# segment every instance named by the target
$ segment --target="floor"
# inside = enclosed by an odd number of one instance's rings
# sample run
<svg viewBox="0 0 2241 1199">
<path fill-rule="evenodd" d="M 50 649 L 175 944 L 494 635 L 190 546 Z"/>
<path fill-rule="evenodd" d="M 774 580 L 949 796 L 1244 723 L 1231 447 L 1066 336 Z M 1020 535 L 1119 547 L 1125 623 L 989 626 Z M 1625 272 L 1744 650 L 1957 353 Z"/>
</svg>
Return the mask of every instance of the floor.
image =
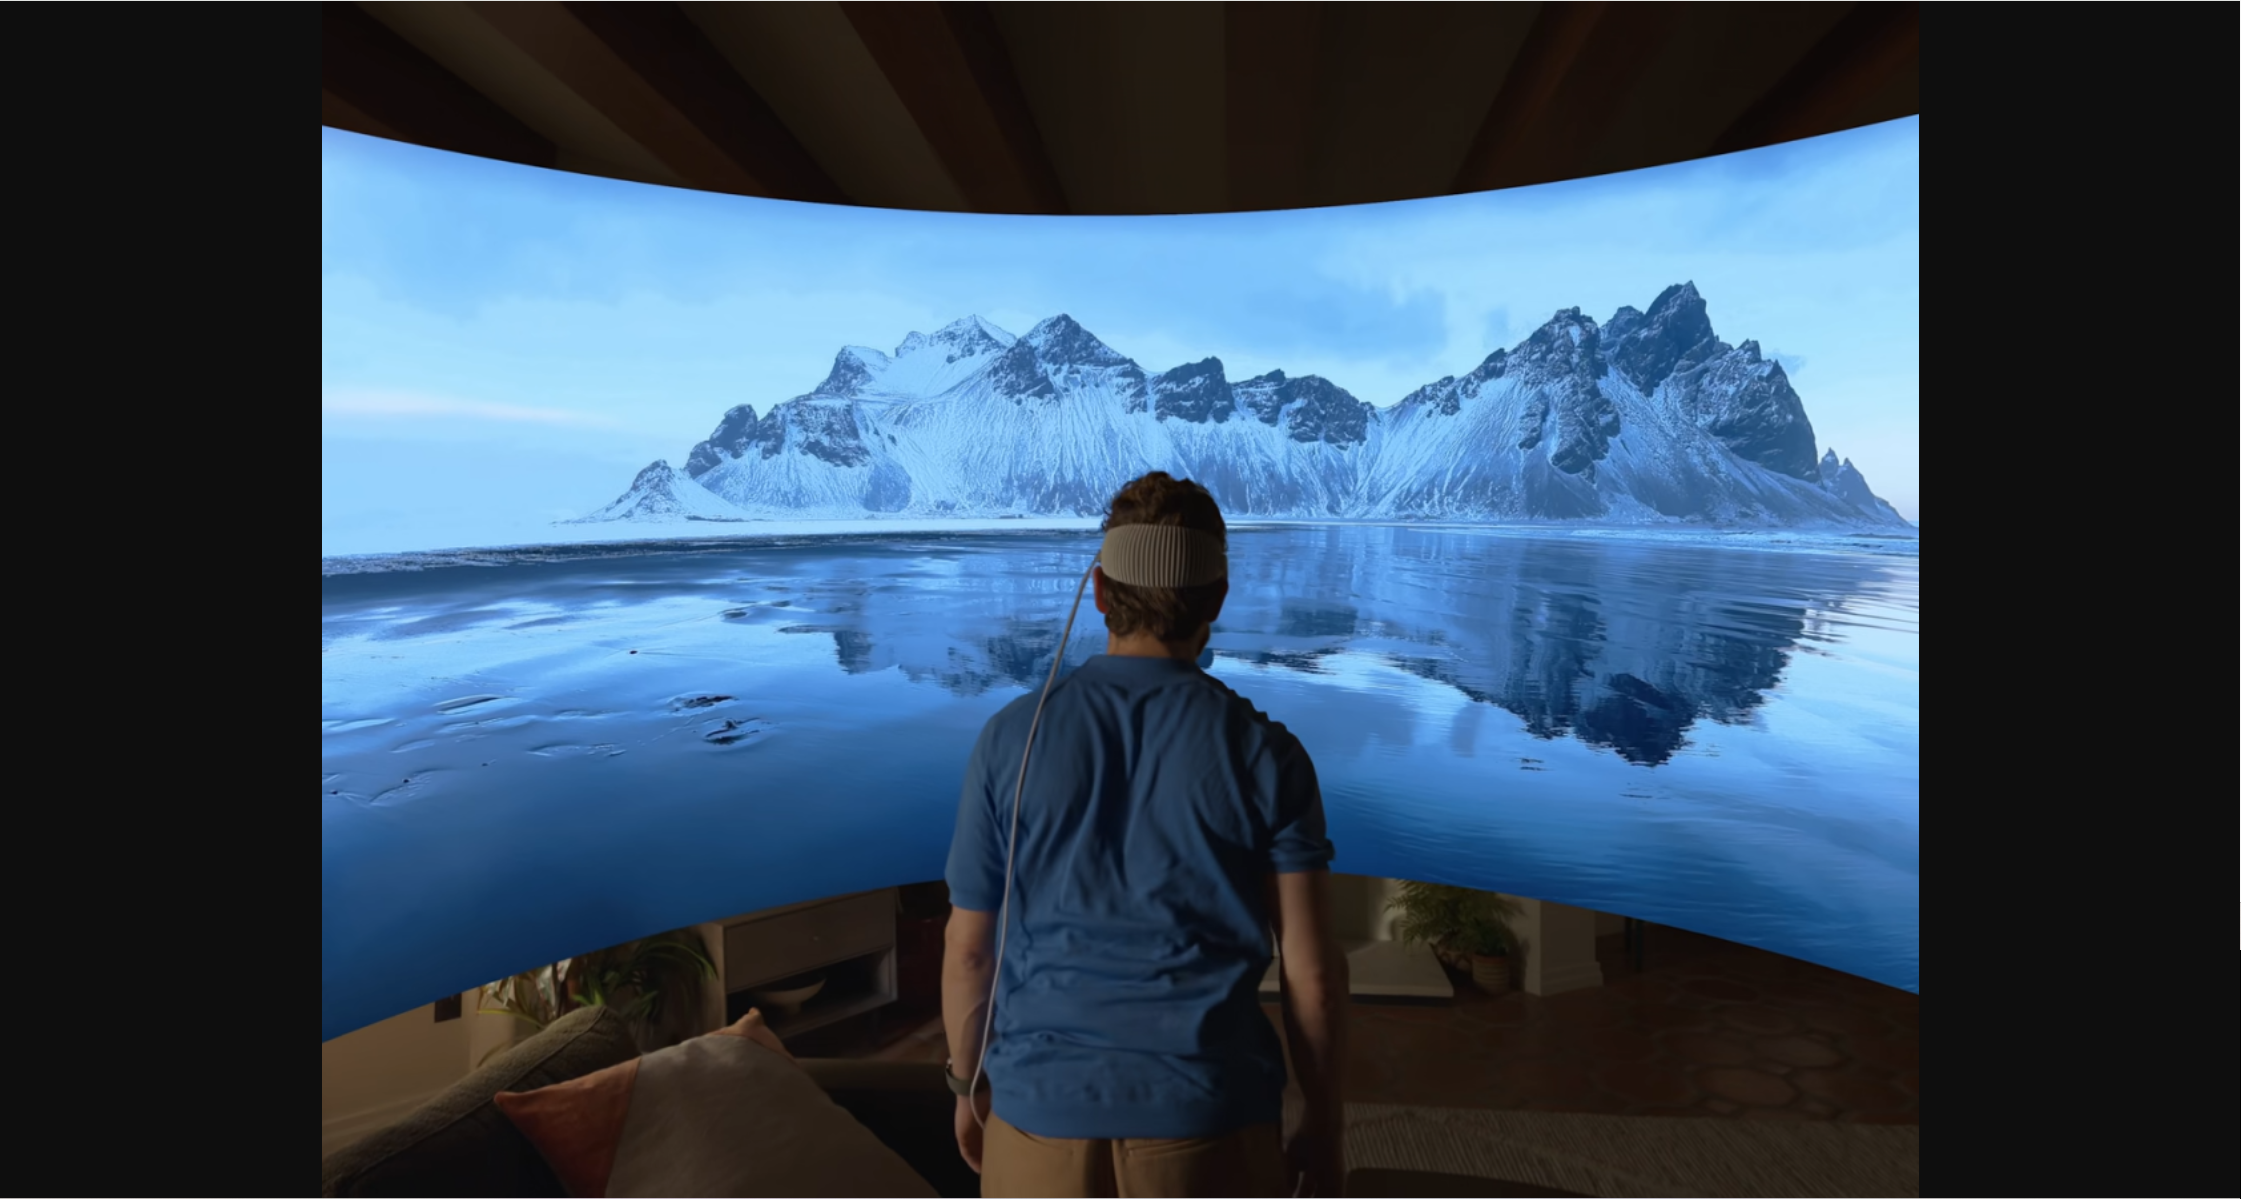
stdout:
<svg viewBox="0 0 2241 1199">
<path fill-rule="evenodd" d="M 1605 985 L 1546 998 L 1516 992 L 1491 998 L 1458 975 L 1453 1003 L 1407 1005 L 1357 1002 L 1351 1010 L 1348 1097 L 1352 1102 L 1624 1114 L 1919 1124 L 1919 999 L 1916 995 L 1749 947 L 1661 927 L 1649 930 L 1641 972 L 1634 972 L 1617 935 L 1600 940 Z M 938 1062 L 946 1056 L 939 1021 L 920 1011 L 825 1052 Z"/>
</svg>

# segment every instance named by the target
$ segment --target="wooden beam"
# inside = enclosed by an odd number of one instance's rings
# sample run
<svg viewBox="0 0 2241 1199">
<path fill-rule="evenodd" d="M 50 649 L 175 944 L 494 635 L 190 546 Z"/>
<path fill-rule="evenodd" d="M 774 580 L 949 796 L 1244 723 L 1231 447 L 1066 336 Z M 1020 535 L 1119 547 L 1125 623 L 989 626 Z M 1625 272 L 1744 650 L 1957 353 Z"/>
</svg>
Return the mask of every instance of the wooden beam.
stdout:
<svg viewBox="0 0 2241 1199">
<path fill-rule="evenodd" d="M 372 118 L 330 90 L 322 90 L 322 125 L 352 132 L 394 140 L 409 141 L 396 129 Z"/>
<path fill-rule="evenodd" d="M 436 148 L 532 165 L 553 166 L 558 158 L 554 145 L 352 3 L 328 2 L 321 4 L 323 122 Z"/>
<path fill-rule="evenodd" d="M 1716 139 L 1711 153 L 1727 153 L 1836 131 L 1863 104 L 1900 73 L 1919 60 L 1919 19 L 1918 4 L 1870 2 L 1857 4 L 1760 99 Z"/>
<path fill-rule="evenodd" d="M 779 198 L 783 190 L 734 158 L 733 152 L 713 138 L 621 54 L 605 42 L 564 3 L 540 1 L 516 3 L 470 3 L 463 6 L 542 70 L 603 116 L 624 135 L 694 189 Z"/>
<path fill-rule="evenodd" d="M 1467 192 L 1553 181 L 1578 175 L 1633 94 L 1651 64 L 1670 41 L 1687 12 L 1687 4 L 1546 3 L 1523 44 L 1455 180 L 1453 191 Z"/>
<path fill-rule="evenodd" d="M 1611 7 L 1610 3 L 1545 3 L 1503 79 L 1503 83 L 1455 179 L 1453 191 L 1466 192 L 1505 186 L 1500 180 L 1535 126 L 1547 113 L 1564 78 Z"/>
<path fill-rule="evenodd" d="M 1070 209 L 988 3 L 841 3 L 840 8 L 919 129 L 970 204 L 976 211 L 1056 215 Z"/>
<path fill-rule="evenodd" d="M 1224 4 L 1224 105 L 1225 159 L 1228 207 L 1234 211 L 1297 208 L 1305 203 L 1322 40 L 1323 6 L 1317 3 L 1259 2 Z"/>
<path fill-rule="evenodd" d="M 567 3 L 566 9 L 729 159 L 771 194 L 785 199 L 844 204 L 850 199 L 763 99 L 676 3 Z"/>
</svg>

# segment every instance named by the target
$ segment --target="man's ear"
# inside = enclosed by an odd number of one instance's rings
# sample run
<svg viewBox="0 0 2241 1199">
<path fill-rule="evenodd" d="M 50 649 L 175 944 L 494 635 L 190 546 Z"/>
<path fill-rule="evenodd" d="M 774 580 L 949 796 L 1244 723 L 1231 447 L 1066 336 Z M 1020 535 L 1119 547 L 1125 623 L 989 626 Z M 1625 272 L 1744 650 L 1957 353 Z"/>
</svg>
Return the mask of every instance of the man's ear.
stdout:
<svg viewBox="0 0 2241 1199">
<path fill-rule="evenodd" d="M 1093 567 L 1093 581 L 1094 603 L 1097 610 L 1101 613 L 1109 613 L 1109 603 L 1106 591 L 1106 579 L 1102 571 L 1101 566 Z"/>
<path fill-rule="evenodd" d="M 1226 576 L 1220 583 L 1217 593 L 1217 597 L 1213 604 L 1208 620 L 1208 627 L 1218 619 L 1229 592 L 1229 583 Z"/>
</svg>

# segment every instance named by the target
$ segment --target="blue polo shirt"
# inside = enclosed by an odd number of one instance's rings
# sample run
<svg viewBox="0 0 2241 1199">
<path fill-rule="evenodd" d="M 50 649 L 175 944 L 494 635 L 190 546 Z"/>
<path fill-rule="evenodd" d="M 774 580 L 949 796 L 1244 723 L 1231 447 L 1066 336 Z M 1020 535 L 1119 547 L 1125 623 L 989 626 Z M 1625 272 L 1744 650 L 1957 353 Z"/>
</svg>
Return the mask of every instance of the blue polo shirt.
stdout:
<svg viewBox="0 0 2241 1199">
<path fill-rule="evenodd" d="M 1250 1124 L 1279 1121 L 1286 1071 L 1280 1043 L 1256 996 L 1273 954 L 1265 888 L 1269 873 L 1326 869 L 1333 854 L 1312 762 L 1295 737 L 1191 661 L 1099 655 L 1058 682 L 1043 711 L 1019 812 L 1009 925 L 985 1067 L 995 1112 L 1026 1133 L 1057 1138 L 1179 1138 L 1221 1135 Z M 985 726 L 969 760 L 946 874 L 954 905 L 993 913 L 1003 902 L 1006 846 L 1021 758 L 1039 694 L 1033 691 L 1006 706 Z"/>
</svg>

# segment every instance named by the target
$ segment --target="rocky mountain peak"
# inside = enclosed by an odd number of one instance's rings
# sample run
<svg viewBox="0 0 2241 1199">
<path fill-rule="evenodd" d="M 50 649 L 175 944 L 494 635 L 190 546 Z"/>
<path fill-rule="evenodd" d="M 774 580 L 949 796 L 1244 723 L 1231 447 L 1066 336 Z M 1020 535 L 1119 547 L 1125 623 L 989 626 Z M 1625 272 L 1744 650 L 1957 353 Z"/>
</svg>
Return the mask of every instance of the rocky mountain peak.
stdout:
<svg viewBox="0 0 2241 1199">
<path fill-rule="evenodd" d="M 1043 363 L 1053 366 L 1118 366 L 1127 364 L 1129 360 L 1103 343 L 1067 314 L 1060 313 L 1037 324 L 1023 340 Z"/>
<path fill-rule="evenodd" d="M 1654 390 L 1686 360 L 1701 361 L 1711 356 L 1716 340 L 1705 303 L 1691 281 L 1663 289 L 1644 314 L 1622 307 L 1607 327 L 1603 346 L 1611 366 L 1645 395 Z"/>
</svg>

